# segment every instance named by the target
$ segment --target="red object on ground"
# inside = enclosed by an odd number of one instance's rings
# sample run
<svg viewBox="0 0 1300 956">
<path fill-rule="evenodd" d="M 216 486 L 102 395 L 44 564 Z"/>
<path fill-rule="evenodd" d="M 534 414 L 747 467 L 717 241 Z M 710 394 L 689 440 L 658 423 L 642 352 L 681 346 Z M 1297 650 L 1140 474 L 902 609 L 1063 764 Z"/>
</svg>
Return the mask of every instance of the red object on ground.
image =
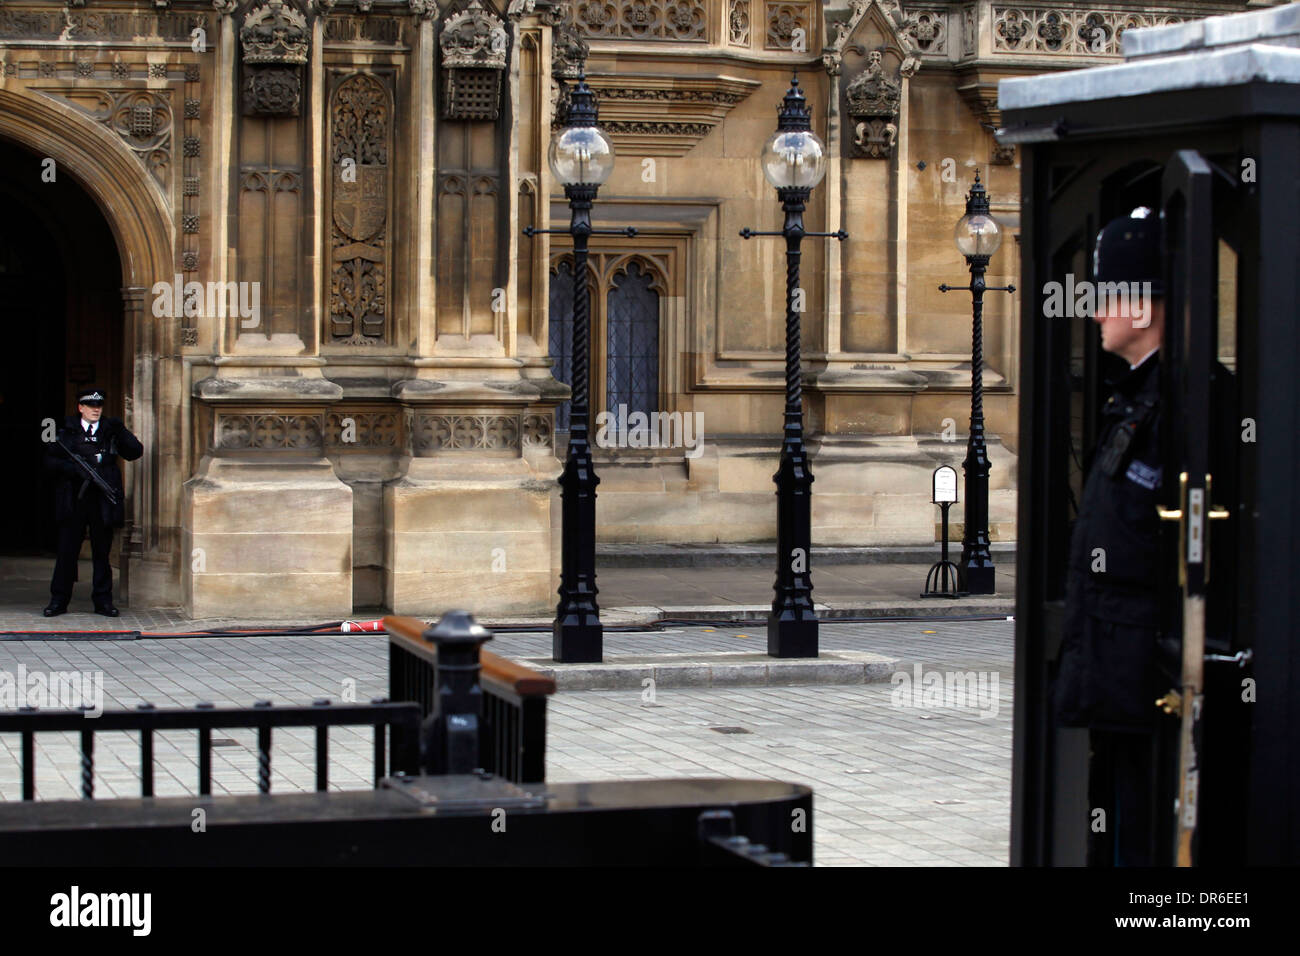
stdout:
<svg viewBox="0 0 1300 956">
<path fill-rule="evenodd" d="M 340 630 L 345 633 L 356 632 L 380 632 L 384 630 L 382 619 L 363 622 L 347 621 L 342 623 Z"/>
</svg>

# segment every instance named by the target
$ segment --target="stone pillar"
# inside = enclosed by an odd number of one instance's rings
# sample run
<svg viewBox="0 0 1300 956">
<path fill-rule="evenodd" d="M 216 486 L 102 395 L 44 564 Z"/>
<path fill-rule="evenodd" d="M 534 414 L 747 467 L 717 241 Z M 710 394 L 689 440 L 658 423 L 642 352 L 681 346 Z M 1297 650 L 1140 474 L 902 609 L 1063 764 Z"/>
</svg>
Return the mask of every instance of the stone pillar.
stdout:
<svg viewBox="0 0 1300 956">
<path fill-rule="evenodd" d="M 501 616 L 544 615 L 555 602 L 555 558 L 551 532 L 553 503 L 559 467 L 551 445 L 550 409 L 505 411 L 467 405 L 460 410 L 417 408 L 409 412 L 409 468 L 403 477 L 386 485 L 384 501 L 387 575 L 386 604 L 395 614 L 431 616 L 463 605 Z"/>
<path fill-rule="evenodd" d="M 348 616 L 352 609 L 352 541 L 353 507 L 351 489 L 336 477 L 332 463 L 324 456 L 325 404 L 341 397 L 340 387 L 318 377 L 265 376 L 234 379 L 211 377 L 196 383 L 194 396 L 203 402 L 200 419 L 210 443 L 194 477 L 184 484 L 183 537 L 188 563 L 182 570 L 186 610 L 192 617 L 239 616 L 244 618 L 329 620 Z"/>
</svg>

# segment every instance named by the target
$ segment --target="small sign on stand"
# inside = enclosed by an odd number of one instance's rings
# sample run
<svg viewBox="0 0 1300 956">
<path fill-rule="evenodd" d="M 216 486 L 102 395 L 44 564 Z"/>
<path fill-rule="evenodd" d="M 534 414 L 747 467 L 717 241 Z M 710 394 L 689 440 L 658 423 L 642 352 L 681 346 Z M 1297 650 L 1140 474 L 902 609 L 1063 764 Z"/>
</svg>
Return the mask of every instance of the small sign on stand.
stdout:
<svg viewBox="0 0 1300 956">
<path fill-rule="evenodd" d="M 957 472 L 953 467 L 944 465 L 935 469 L 932 480 L 932 501 L 940 506 L 942 511 L 941 538 L 941 560 L 932 566 L 927 576 L 925 590 L 919 595 L 923 598 L 941 597 L 952 598 L 965 596 L 965 592 L 959 590 L 960 577 L 957 566 L 949 559 L 949 509 L 957 500 Z"/>
</svg>

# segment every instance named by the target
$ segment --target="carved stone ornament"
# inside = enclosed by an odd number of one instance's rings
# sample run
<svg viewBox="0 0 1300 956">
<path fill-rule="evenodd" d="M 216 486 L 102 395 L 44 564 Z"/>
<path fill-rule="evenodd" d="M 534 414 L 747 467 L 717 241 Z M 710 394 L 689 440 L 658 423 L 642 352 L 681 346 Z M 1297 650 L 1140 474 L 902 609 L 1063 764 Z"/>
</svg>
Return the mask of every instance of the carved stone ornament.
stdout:
<svg viewBox="0 0 1300 956">
<path fill-rule="evenodd" d="M 439 40 L 444 68 L 486 68 L 505 70 L 508 40 L 502 19 L 483 8 L 482 0 L 470 0 L 463 11 L 448 18 L 444 24 Z"/>
<path fill-rule="evenodd" d="M 334 168 L 331 190 L 331 271 L 327 329 L 328 341 L 333 344 L 366 346 L 384 343 L 387 331 L 389 168 L 391 117 L 388 92 L 375 75 L 356 73 L 342 82 L 335 93 L 332 126 L 332 160 Z"/>
<path fill-rule="evenodd" d="M 850 113 L 853 117 L 890 116 L 898 114 L 901 98 L 901 82 L 885 75 L 881 50 L 869 51 L 867 68 L 850 83 L 847 90 Z"/>
<path fill-rule="evenodd" d="M 589 46 L 582 38 L 572 18 L 572 9 L 570 4 L 566 3 L 560 6 L 550 8 L 543 20 L 554 29 L 552 75 L 564 81 L 576 81 L 585 69 L 585 63 L 589 53 Z"/>
<path fill-rule="evenodd" d="M 268 4 L 254 10 L 247 15 L 240 31 L 244 65 L 303 65 L 307 62 L 310 37 L 305 16 L 280 0 L 271 0 Z"/>
<path fill-rule="evenodd" d="M 268 4 L 254 9 L 246 16 L 240 32 L 244 68 L 243 97 L 243 112 L 247 115 L 298 116 L 301 108 L 302 90 L 302 67 L 307 61 L 310 36 L 305 16 L 281 0 L 271 0 Z"/>
<path fill-rule="evenodd" d="M 507 12 L 507 17 L 513 21 L 517 21 L 526 16 L 533 14 L 536 7 L 537 0 L 511 0 Z"/>
<path fill-rule="evenodd" d="M 541 11 L 542 22 L 552 28 L 551 98 L 553 125 L 563 126 L 567 118 L 571 90 L 569 86 L 585 73 L 586 60 L 589 53 L 589 45 L 584 41 L 574 20 L 570 2 L 559 2 Z"/>
<path fill-rule="evenodd" d="M 245 76 L 243 90 L 243 108 L 246 115 L 291 116 L 299 115 L 301 104 L 301 79 L 298 67 L 267 67 L 248 71 Z"/>
<path fill-rule="evenodd" d="M 443 116 L 448 119 L 465 120 L 496 120 L 500 114 L 501 80 L 506 64 L 509 40 L 503 20 L 483 7 L 482 0 L 470 0 L 463 10 L 446 18 L 439 39 L 443 72 Z"/>
<path fill-rule="evenodd" d="M 849 19 L 828 25 L 836 35 L 823 54 L 823 61 L 831 76 L 850 75 L 857 69 L 856 75 L 843 86 L 844 106 L 849 118 L 848 128 L 852 135 L 849 156 L 887 160 L 892 154 L 897 141 L 905 81 L 918 70 L 920 49 L 911 32 L 917 21 L 905 17 L 898 4 L 889 0 L 853 0 Z"/>
</svg>

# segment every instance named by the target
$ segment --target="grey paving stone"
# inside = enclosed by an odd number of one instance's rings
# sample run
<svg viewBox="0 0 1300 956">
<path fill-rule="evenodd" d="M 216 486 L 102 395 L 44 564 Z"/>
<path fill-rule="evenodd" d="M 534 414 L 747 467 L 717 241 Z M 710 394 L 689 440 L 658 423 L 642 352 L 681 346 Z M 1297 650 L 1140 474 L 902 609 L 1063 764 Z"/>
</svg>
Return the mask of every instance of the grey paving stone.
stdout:
<svg viewBox="0 0 1300 956">
<path fill-rule="evenodd" d="M 1009 815 L 1012 625 L 998 622 L 822 624 L 823 650 L 852 653 L 889 659 L 890 672 L 918 661 L 926 668 L 992 670 L 1000 675 L 999 712 L 987 720 L 953 709 L 933 711 L 891 707 L 888 675 L 879 683 L 760 686 L 730 686 L 717 668 L 751 666 L 733 661 L 711 665 L 712 687 L 657 687 L 656 706 L 642 706 L 639 681 L 632 689 L 560 692 L 551 702 L 547 777 L 553 781 L 685 776 L 745 776 L 813 783 L 816 859 L 825 865 L 1007 865 Z M 345 675 L 355 681 L 358 700 L 386 695 L 386 644 L 380 635 L 208 638 L 98 642 L 0 641 L 0 670 L 22 663 L 53 669 L 102 669 L 105 699 L 129 707 L 142 698 L 161 706 L 188 705 L 201 696 L 218 704 L 248 704 L 258 697 L 296 704 L 319 696 L 339 697 Z M 685 627 L 653 632 L 607 632 L 606 657 L 720 654 L 762 655 L 762 631 L 742 628 Z M 42 798 L 78 798 L 80 783 L 76 733 L 43 735 L 38 741 L 38 792 Z M 158 794 L 192 794 L 198 777 L 193 733 L 157 734 Z M 138 748 L 131 735 L 106 735 L 97 746 L 97 794 L 135 795 Z M 272 788 L 306 790 L 315 786 L 310 733 L 276 731 Z M 369 733 L 344 727 L 331 732 L 332 786 L 368 786 L 370 753 Z M 230 731 L 243 748 L 220 748 L 220 785 L 234 794 L 256 792 L 256 756 L 252 732 Z M 488 648 L 510 656 L 549 657 L 550 634 L 500 633 Z M 0 734 L 0 799 L 18 799 L 17 740 Z M 749 734 L 719 735 L 712 726 L 743 726 Z M 937 805 L 939 799 L 960 799 L 962 804 Z"/>
</svg>

